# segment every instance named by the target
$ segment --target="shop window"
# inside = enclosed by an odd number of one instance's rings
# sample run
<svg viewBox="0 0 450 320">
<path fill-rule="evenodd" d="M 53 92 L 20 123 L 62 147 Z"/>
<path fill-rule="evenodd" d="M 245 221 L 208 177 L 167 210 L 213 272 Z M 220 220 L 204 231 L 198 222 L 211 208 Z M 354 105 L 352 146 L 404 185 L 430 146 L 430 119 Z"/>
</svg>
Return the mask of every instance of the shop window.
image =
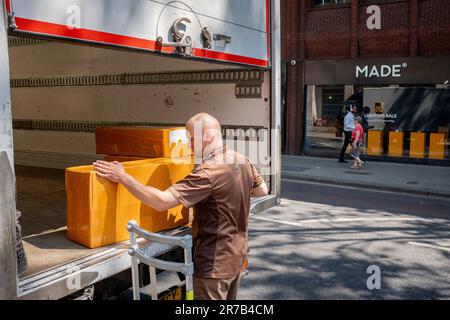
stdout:
<svg viewBox="0 0 450 320">
<path fill-rule="evenodd" d="M 323 87 L 322 94 L 322 101 L 321 112 L 322 118 L 330 122 L 335 120 L 342 107 L 342 103 L 344 100 L 344 89 L 343 85 L 338 87 Z"/>
<path fill-rule="evenodd" d="M 341 144 L 341 135 L 340 128 L 341 116 L 345 94 L 345 86 L 308 86 L 307 93 L 307 105 L 305 145 L 305 152 L 317 155 L 327 155 L 334 154 L 339 148 Z"/>
<path fill-rule="evenodd" d="M 342 136 L 343 114 L 339 112 L 346 106 L 352 105 L 357 107 L 357 114 L 365 119 L 363 125 L 365 129 L 364 143 L 361 149 L 363 156 L 369 159 L 444 165 L 449 165 L 450 155 L 450 91 L 448 87 L 432 85 L 372 86 L 311 86 L 307 86 L 306 115 L 305 154 L 315 156 L 329 156 L 338 157 L 342 144 Z M 353 94 L 349 96 L 350 88 L 353 88 Z"/>
<path fill-rule="evenodd" d="M 384 88 L 376 89 L 367 87 L 364 91 L 364 104 L 371 108 L 369 116 L 369 122 L 371 129 L 368 134 L 374 136 L 378 135 L 382 138 L 375 146 L 369 138 L 368 154 L 386 156 L 392 158 L 402 158 L 432 160 L 449 160 L 449 152 L 448 147 L 450 143 L 449 137 L 450 129 L 450 90 L 443 88 L 402 86 L 398 88 Z"/>
</svg>

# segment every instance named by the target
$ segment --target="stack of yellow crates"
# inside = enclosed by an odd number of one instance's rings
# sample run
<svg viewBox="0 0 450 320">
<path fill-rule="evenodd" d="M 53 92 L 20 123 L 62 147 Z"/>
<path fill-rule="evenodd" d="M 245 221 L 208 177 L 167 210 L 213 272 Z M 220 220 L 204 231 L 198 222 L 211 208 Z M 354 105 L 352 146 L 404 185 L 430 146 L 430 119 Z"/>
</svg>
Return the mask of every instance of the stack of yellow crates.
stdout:
<svg viewBox="0 0 450 320">
<path fill-rule="evenodd" d="M 67 215 L 67 238 L 90 248 L 94 248 L 130 239 L 126 227 L 129 220 L 136 220 L 141 227 L 149 231 L 154 232 L 170 229 L 187 224 L 189 220 L 189 210 L 181 205 L 165 212 L 160 213 L 139 201 L 123 186 L 98 177 L 95 172 L 93 166 L 70 167 L 66 169 Z M 163 190 L 187 176 L 194 166 L 190 160 L 188 147 L 181 128 L 151 129 L 144 127 L 140 128 L 102 128 L 100 134 L 96 134 L 97 152 L 102 152 L 108 151 L 106 159 L 110 161 L 122 161 L 126 172 L 145 185 L 151 186 Z M 174 152 L 180 156 L 189 156 L 182 159 L 170 159 Z M 155 158 L 135 161 L 125 161 L 142 158 Z M 120 137 L 119 132 L 123 132 L 125 137 Z"/>
</svg>

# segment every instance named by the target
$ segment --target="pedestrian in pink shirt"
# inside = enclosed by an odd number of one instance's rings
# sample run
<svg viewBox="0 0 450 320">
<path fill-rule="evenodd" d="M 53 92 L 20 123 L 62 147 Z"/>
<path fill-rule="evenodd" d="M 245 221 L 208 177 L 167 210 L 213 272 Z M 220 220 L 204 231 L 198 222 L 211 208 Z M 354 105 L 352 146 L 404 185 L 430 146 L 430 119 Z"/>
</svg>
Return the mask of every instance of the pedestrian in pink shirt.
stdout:
<svg viewBox="0 0 450 320">
<path fill-rule="evenodd" d="M 363 141 L 364 131 L 364 130 L 361 124 L 362 123 L 362 119 L 360 116 L 356 116 L 358 117 L 355 117 L 355 128 L 352 133 L 352 145 L 351 143 L 352 148 L 351 155 L 354 159 L 354 162 L 352 167 L 351 168 L 359 169 L 362 165 L 362 161 L 360 159 L 360 148 Z"/>
</svg>

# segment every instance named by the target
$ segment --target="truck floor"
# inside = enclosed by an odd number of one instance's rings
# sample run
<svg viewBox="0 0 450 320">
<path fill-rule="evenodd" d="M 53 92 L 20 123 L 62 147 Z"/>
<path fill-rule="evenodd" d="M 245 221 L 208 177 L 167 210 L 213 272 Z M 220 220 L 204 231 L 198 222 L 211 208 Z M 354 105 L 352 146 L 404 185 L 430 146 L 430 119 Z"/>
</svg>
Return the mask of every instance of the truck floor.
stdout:
<svg viewBox="0 0 450 320">
<path fill-rule="evenodd" d="M 53 267 L 91 254 L 105 249 L 104 248 L 90 249 L 72 242 L 66 238 L 66 200 L 64 178 L 64 170 L 20 166 L 16 166 L 17 196 L 17 209 L 23 213 L 20 222 L 22 230 L 22 237 L 29 268 L 20 276 L 23 278 L 44 271 Z"/>
</svg>

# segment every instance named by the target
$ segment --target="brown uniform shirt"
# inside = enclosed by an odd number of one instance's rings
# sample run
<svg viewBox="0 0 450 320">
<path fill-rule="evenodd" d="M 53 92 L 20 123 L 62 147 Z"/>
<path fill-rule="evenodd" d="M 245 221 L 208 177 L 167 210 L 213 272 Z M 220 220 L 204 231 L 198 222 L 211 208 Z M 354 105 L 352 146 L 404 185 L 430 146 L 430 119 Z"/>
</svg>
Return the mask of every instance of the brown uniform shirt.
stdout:
<svg viewBox="0 0 450 320">
<path fill-rule="evenodd" d="M 192 229 L 194 245 L 193 259 L 194 263 L 194 275 L 198 277 L 211 278 L 230 278 L 239 274 L 242 270 L 247 253 L 248 243 L 248 218 L 250 206 L 250 194 L 253 188 L 260 186 L 263 181 L 262 178 L 247 158 L 239 153 L 224 149 L 212 154 L 208 159 L 195 167 L 193 171 L 183 180 L 167 189 L 186 207 L 194 207 L 195 210 Z"/>
</svg>

